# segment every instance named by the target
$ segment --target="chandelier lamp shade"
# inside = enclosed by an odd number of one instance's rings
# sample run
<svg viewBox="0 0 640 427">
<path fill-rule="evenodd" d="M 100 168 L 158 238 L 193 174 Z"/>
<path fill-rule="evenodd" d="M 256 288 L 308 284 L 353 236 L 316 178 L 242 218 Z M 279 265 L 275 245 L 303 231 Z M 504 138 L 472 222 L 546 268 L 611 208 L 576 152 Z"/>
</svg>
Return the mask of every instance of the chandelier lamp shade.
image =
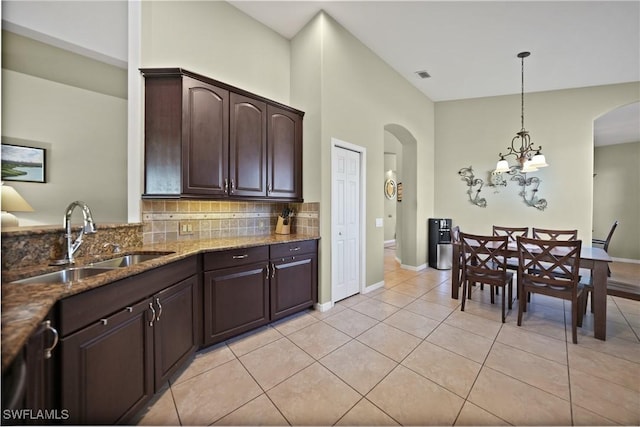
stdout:
<svg viewBox="0 0 640 427">
<path fill-rule="evenodd" d="M 530 52 L 520 52 L 516 56 L 521 59 L 521 129 L 512 140 L 505 154 L 499 153 L 500 158 L 496 166 L 495 172 L 501 173 L 505 172 L 509 172 L 514 168 L 520 169 L 522 173 L 534 172 L 540 168 L 548 166 L 545 157 L 542 153 L 542 146 L 534 147 L 529 134 L 524 125 L 524 59 L 530 55 Z M 511 167 L 505 157 L 514 156 L 518 164 Z"/>
</svg>

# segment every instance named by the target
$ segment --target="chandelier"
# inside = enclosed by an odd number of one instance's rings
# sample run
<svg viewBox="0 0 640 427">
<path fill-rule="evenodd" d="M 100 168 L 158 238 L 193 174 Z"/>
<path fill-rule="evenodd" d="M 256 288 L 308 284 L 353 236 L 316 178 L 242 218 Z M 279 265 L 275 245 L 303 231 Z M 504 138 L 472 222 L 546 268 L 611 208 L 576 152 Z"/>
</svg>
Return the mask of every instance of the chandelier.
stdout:
<svg viewBox="0 0 640 427">
<path fill-rule="evenodd" d="M 523 173 L 533 172 L 540 168 L 548 166 L 544 156 L 541 152 L 542 148 L 541 146 L 534 148 L 528 132 L 524 126 L 524 58 L 530 56 L 530 52 L 520 52 L 516 56 L 521 59 L 521 129 L 511 141 L 511 146 L 506 148 L 509 151 L 505 154 L 499 153 L 500 160 L 497 163 L 495 171 L 497 173 L 510 172 L 511 174 L 516 173 L 518 169 Z M 511 167 L 505 157 L 512 155 L 517 159 L 518 164 Z"/>
</svg>

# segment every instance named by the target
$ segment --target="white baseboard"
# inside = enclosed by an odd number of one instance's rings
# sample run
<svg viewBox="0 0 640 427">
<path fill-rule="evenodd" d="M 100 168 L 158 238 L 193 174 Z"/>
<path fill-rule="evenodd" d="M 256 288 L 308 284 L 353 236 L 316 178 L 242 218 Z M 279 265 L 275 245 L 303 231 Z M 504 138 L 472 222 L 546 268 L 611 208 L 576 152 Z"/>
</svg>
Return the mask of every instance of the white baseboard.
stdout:
<svg viewBox="0 0 640 427">
<path fill-rule="evenodd" d="M 617 262 L 630 263 L 636 264 L 640 264 L 640 260 L 631 259 L 619 258 L 613 258 L 612 256 L 613 261 Z"/>
<path fill-rule="evenodd" d="M 384 247 L 387 247 L 395 245 L 396 241 L 395 239 L 391 240 L 384 241 Z"/>
<path fill-rule="evenodd" d="M 418 266 L 413 266 L 401 264 L 401 268 L 406 270 L 415 271 L 420 271 L 426 269 L 427 267 L 426 263 L 423 264 Z"/>
<path fill-rule="evenodd" d="M 325 312 L 333 308 L 334 304 L 332 301 L 328 301 L 330 302 L 322 303 L 323 304 L 317 303 L 314 306 L 314 307 L 317 311 L 321 312 Z"/>
<path fill-rule="evenodd" d="M 384 281 L 380 281 L 372 285 L 366 286 L 363 291 L 363 292 L 361 293 L 366 294 L 373 291 L 378 289 L 384 287 Z"/>
</svg>

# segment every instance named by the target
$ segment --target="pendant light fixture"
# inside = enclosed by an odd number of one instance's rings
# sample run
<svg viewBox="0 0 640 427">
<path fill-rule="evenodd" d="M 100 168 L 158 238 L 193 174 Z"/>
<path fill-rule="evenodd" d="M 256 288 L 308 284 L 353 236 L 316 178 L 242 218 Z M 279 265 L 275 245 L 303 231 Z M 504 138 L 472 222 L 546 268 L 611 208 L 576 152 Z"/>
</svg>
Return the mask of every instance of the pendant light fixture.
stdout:
<svg viewBox="0 0 640 427">
<path fill-rule="evenodd" d="M 518 163 L 514 168 L 518 168 L 523 173 L 533 172 L 540 168 L 548 166 L 545 157 L 541 151 L 543 147 L 534 148 L 529 134 L 524 125 L 524 59 L 530 55 L 530 52 L 521 52 L 516 55 L 521 59 L 521 129 L 511 141 L 511 146 L 507 148 L 508 152 L 505 154 L 500 153 L 495 172 L 510 172 L 512 167 L 505 158 L 506 156 L 513 155 L 516 159 Z"/>
</svg>

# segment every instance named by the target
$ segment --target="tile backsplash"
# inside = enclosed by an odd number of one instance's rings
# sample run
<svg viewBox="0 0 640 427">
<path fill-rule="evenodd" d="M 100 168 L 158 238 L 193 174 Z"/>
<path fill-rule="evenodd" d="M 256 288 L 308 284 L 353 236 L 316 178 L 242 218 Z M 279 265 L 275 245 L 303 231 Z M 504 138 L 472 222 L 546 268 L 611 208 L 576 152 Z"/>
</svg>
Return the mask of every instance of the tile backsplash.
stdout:
<svg viewBox="0 0 640 427">
<path fill-rule="evenodd" d="M 265 202 L 222 201 L 173 200 L 142 200 L 143 244 L 160 243 L 167 241 L 265 235 L 273 233 L 275 229 L 278 215 L 287 207 L 293 210 L 291 233 L 305 234 L 315 236 L 319 235 L 319 203 L 287 203 Z"/>
</svg>

